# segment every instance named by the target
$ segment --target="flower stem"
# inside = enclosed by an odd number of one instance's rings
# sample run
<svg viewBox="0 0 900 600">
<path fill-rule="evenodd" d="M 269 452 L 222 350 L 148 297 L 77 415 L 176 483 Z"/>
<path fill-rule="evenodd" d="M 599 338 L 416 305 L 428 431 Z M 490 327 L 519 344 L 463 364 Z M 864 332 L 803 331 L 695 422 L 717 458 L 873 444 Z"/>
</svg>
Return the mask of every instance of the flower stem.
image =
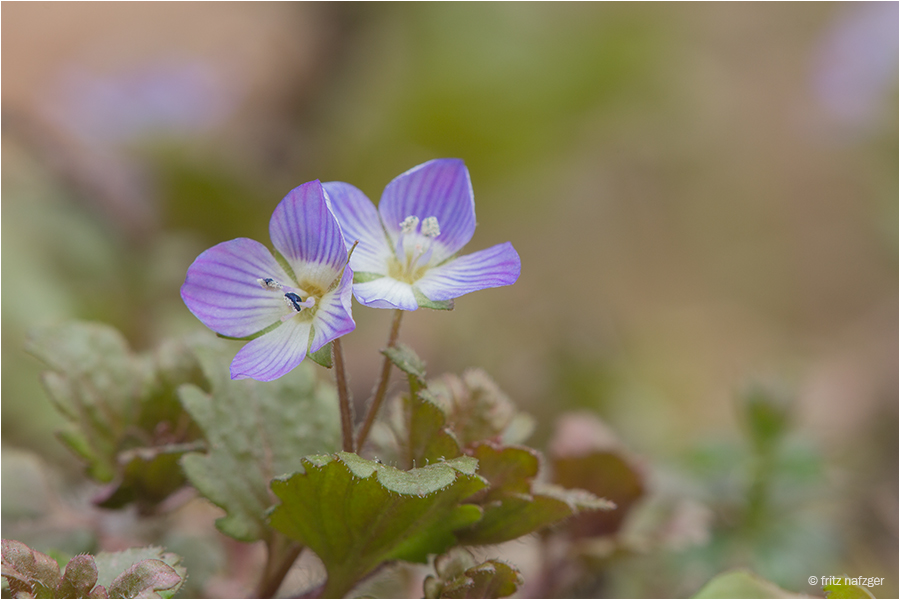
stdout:
<svg viewBox="0 0 900 600">
<path fill-rule="evenodd" d="M 352 407 L 345 368 L 341 343 L 339 338 L 333 341 L 333 360 L 338 393 L 342 428 L 342 444 L 344 452 L 354 452 L 353 427 L 353 416 Z"/>
<path fill-rule="evenodd" d="M 356 444 L 357 448 L 362 449 L 385 396 L 390 378 L 392 363 L 388 357 L 384 357 L 381 373 L 372 397 L 369 402 L 369 408 L 364 422 L 359 431 Z M 401 309 L 395 309 L 387 347 L 392 347 L 396 345 L 403 313 Z"/>
<path fill-rule="evenodd" d="M 276 532 L 267 542 L 267 558 L 263 573 L 256 590 L 255 598 L 273 598 L 288 572 L 302 551 L 303 546 L 290 540 Z"/>
</svg>

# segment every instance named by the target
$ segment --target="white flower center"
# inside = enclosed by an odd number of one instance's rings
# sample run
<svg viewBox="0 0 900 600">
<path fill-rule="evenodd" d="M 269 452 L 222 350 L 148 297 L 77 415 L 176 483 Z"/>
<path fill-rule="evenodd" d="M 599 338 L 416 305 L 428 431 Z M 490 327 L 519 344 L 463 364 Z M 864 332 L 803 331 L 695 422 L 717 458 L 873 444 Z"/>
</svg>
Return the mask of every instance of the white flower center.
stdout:
<svg viewBox="0 0 900 600">
<path fill-rule="evenodd" d="M 400 224 L 401 231 L 395 247 L 395 255 L 390 262 L 388 271 L 390 276 L 401 281 L 412 283 L 420 278 L 427 269 L 433 254 L 434 239 L 441 234 L 438 219 L 433 216 L 428 217 L 421 221 L 421 229 L 419 218 L 413 215 L 409 215 Z"/>
</svg>

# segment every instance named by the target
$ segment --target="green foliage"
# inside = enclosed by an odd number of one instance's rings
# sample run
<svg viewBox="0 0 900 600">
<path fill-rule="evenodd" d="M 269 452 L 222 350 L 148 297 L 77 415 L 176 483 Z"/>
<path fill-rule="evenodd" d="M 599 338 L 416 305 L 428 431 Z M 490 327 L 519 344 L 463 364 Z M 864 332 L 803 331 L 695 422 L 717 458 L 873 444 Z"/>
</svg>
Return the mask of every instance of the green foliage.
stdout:
<svg viewBox="0 0 900 600">
<path fill-rule="evenodd" d="M 481 516 L 481 508 L 462 502 L 485 486 L 485 481 L 475 474 L 477 461 L 469 457 L 462 457 L 407 471 L 363 459 L 354 454 L 342 452 L 335 455 L 308 456 L 302 460 L 303 471 L 272 482 L 272 489 L 282 502 L 271 512 L 271 524 L 277 530 L 314 550 L 324 563 L 329 575 L 323 597 L 340 597 L 382 563 L 393 560 L 424 562 L 429 554 L 442 552 L 456 543 L 454 531 L 476 522 Z"/>
<path fill-rule="evenodd" d="M 840 578 L 836 581 L 824 586 L 825 597 L 829 600 L 836 599 L 871 599 L 876 597 L 865 587 L 852 583 L 852 578 L 845 576 Z"/>
<path fill-rule="evenodd" d="M 218 528 L 227 535 L 243 541 L 267 539 L 273 534 L 265 520 L 265 512 L 276 501 L 269 491 L 269 482 L 274 477 L 301 469 L 300 457 L 313 453 L 338 449 L 340 445 L 339 415 L 336 394 L 331 386 L 317 382 L 312 365 L 305 363 L 276 381 L 264 383 L 251 380 L 231 381 L 227 359 L 213 348 L 199 348 L 196 355 L 212 388 L 208 393 L 194 385 L 185 385 L 178 391 L 183 404 L 205 433 L 208 443 L 208 453 L 191 453 L 182 457 L 182 465 L 189 481 L 204 495 L 228 513 L 216 522 Z"/>
<path fill-rule="evenodd" d="M 534 480 L 538 473 L 540 461 L 537 451 L 524 447 L 503 447 L 484 443 L 474 448 L 473 456 L 479 460 L 479 474 L 489 481 L 490 487 L 475 498 L 485 511 L 482 520 L 457 534 L 464 544 L 495 544 L 515 539 L 584 512 L 614 510 L 615 504 L 580 489 L 566 489 L 556 486 L 535 484 Z"/>
<path fill-rule="evenodd" d="M 136 548 L 114 553 L 101 553 L 94 558 L 88 555 L 77 555 L 69 561 L 62 576 L 56 561 L 48 555 L 35 551 L 18 541 L 3 539 L 2 544 L 3 575 L 7 580 L 11 594 L 17 598 L 170 598 L 178 591 L 186 576 L 186 572 L 180 565 L 180 557 L 170 553 L 165 553 L 159 547 Z"/>
<path fill-rule="evenodd" d="M 435 559 L 436 576 L 428 576 L 424 583 L 425 598 L 433 599 L 442 598 L 503 598 L 513 595 L 523 582 L 520 572 L 502 561 L 490 560 L 477 564 L 471 553 L 463 548 L 457 547 Z"/>
<path fill-rule="evenodd" d="M 747 570 L 741 569 L 726 572 L 718 575 L 705 584 L 694 597 L 698 599 L 715 598 L 755 599 L 762 598 L 778 598 L 785 599 L 804 598 L 805 596 L 789 592 Z"/>
<path fill-rule="evenodd" d="M 408 468 L 459 456 L 465 453 L 479 460 L 479 473 L 490 485 L 469 500 L 482 506 L 485 516 L 477 523 L 457 533 L 460 540 L 468 544 L 492 544 L 512 540 L 581 513 L 612 509 L 615 505 L 581 490 L 568 490 L 555 486 L 534 486 L 540 466 L 539 452 L 526 447 L 504 446 L 500 443 L 513 424 L 522 422 L 514 405 L 482 370 L 469 370 L 461 377 L 446 375 L 428 383 L 428 388 L 416 392 L 425 379 L 424 365 L 410 348 L 403 346 L 384 353 L 402 370 L 410 376 L 411 394 L 402 396 L 394 405 L 394 411 L 389 420 L 394 442 L 399 448 L 398 464 Z"/>
<path fill-rule="evenodd" d="M 784 393 L 761 384 L 755 383 L 743 391 L 739 399 L 743 414 L 743 421 L 748 431 L 750 439 L 758 452 L 769 452 L 788 430 L 791 424 L 791 398 Z"/>
<path fill-rule="evenodd" d="M 409 468 L 419 465 L 425 465 L 435 461 L 454 458 L 461 455 L 461 450 L 454 434 L 446 425 L 445 415 L 438 406 L 434 404 L 429 393 L 425 390 L 412 397 L 408 395 L 401 398 L 402 414 L 402 433 L 397 436 L 401 454 L 401 463 Z"/>
<path fill-rule="evenodd" d="M 188 345 L 180 342 L 168 342 L 152 354 L 134 354 L 118 331 L 106 325 L 81 322 L 72 322 L 40 329 L 32 333 L 26 344 L 27 350 L 51 367 L 43 376 L 43 383 L 54 405 L 69 422 L 57 435 L 70 449 L 87 463 L 87 473 L 99 482 L 111 483 L 100 505 L 113 508 L 135 500 L 142 509 L 149 509 L 185 483 L 177 461 L 180 455 L 196 446 L 197 428 L 179 404 L 175 391 L 182 382 L 204 382 Z"/>
<path fill-rule="evenodd" d="M 421 386 L 425 386 L 425 378 L 426 374 L 424 361 L 417 355 L 413 349 L 403 343 L 398 343 L 397 345 L 386 348 L 381 351 L 396 366 L 402 371 L 416 380 Z"/>
</svg>

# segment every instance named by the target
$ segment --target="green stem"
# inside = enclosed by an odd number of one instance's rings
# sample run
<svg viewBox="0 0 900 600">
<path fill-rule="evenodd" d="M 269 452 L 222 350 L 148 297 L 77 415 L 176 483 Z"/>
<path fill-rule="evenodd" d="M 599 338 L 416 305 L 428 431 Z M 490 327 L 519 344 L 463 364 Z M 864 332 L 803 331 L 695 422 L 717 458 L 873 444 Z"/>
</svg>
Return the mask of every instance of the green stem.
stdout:
<svg viewBox="0 0 900 600">
<path fill-rule="evenodd" d="M 353 427 L 353 416 L 352 407 L 349 389 L 347 383 L 347 377 L 345 369 L 341 343 L 339 338 L 333 341 L 333 360 L 338 393 L 342 428 L 342 447 L 345 452 L 354 452 Z"/>
<path fill-rule="evenodd" d="M 302 551 L 303 546 L 276 532 L 267 542 L 267 557 L 265 566 L 255 594 L 255 598 L 273 598 L 290 569 Z"/>
<path fill-rule="evenodd" d="M 365 420 L 358 434 L 356 447 L 362 449 L 385 396 L 390 378 L 392 363 L 388 357 L 384 357 L 381 374 L 372 397 L 369 402 L 369 409 Z M 395 309 L 387 347 L 392 347 L 396 345 L 403 313 L 401 309 Z"/>
</svg>

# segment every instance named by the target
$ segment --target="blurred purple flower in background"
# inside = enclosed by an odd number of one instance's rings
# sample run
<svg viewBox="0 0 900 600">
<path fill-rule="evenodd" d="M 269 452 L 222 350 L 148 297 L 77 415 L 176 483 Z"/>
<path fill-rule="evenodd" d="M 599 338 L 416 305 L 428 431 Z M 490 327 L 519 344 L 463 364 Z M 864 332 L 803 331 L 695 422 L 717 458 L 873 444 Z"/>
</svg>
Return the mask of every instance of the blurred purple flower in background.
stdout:
<svg viewBox="0 0 900 600">
<path fill-rule="evenodd" d="M 819 101 L 839 122 L 862 129 L 869 127 L 877 117 L 877 111 L 891 99 L 890 91 L 896 87 L 898 56 L 898 21 L 900 10 L 896 2 L 865 2 L 845 6 L 828 32 L 817 52 L 813 86 Z"/>
<path fill-rule="evenodd" d="M 348 247 L 358 240 L 359 244 L 353 253 L 350 264 L 356 274 L 354 294 L 361 303 L 369 307 L 414 310 L 429 302 L 443 302 L 477 290 L 514 284 L 519 277 L 521 266 L 518 254 L 509 241 L 462 257 L 454 257 L 472 237 L 476 226 L 473 192 L 467 168 L 460 159 L 436 159 L 413 168 L 394 179 L 385 188 L 378 209 L 357 187 L 341 182 L 324 183 L 332 209 L 341 226 Z"/>
<path fill-rule="evenodd" d="M 185 304 L 206 326 L 224 336 L 251 340 L 235 357 L 231 365 L 231 379 L 251 378 L 262 381 L 277 379 L 299 365 L 308 352 L 316 352 L 329 342 L 353 330 L 355 326 L 351 313 L 351 290 L 353 274 L 347 263 L 347 251 L 337 222 L 327 206 L 322 185 L 317 179 L 293 189 L 276 208 L 270 221 L 270 236 L 277 252 L 275 256 L 263 245 L 251 239 L 241 238 L 221 243 L 203 252 L 189 268 L 180 292 Z"/>
<path fill-rule="evenodd" d="M 45 112 L 87 144 L 119 144 L 162 133 L 179 135 L 194 134 L 208 130 L 219 124 L 237 108 L 239 97 L 212 65 L 199 60 L 179 62 L 150 62 L 127 71 L 110 74 L 100 74 L 75 65 L 61 73 L 55 91 L 45 102 Z"/>
</svg>

